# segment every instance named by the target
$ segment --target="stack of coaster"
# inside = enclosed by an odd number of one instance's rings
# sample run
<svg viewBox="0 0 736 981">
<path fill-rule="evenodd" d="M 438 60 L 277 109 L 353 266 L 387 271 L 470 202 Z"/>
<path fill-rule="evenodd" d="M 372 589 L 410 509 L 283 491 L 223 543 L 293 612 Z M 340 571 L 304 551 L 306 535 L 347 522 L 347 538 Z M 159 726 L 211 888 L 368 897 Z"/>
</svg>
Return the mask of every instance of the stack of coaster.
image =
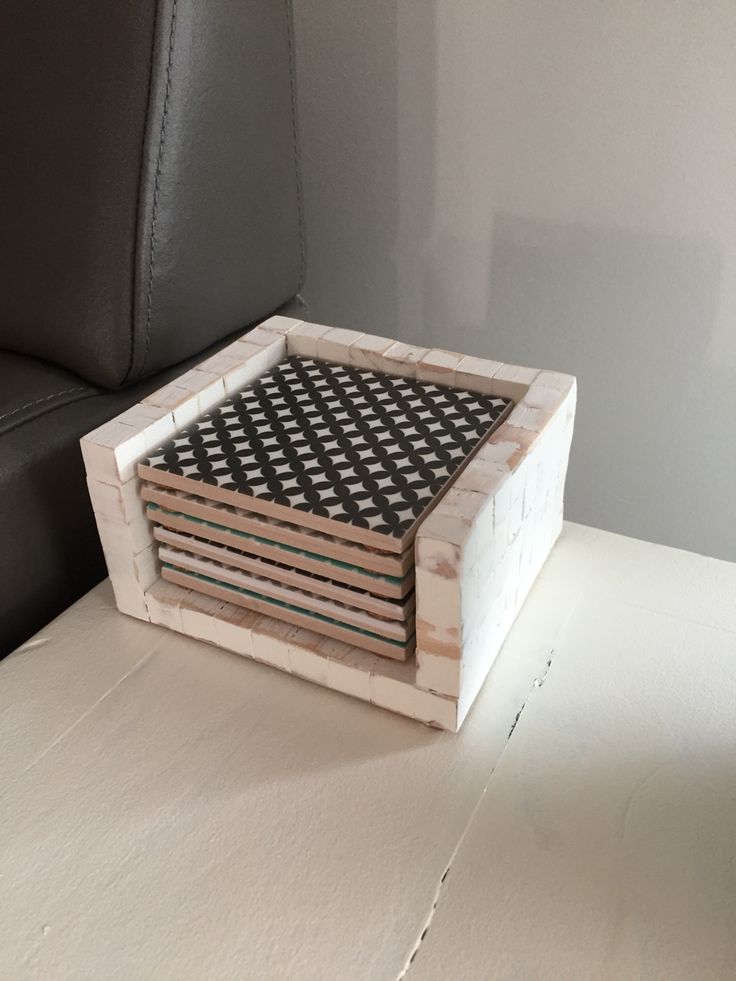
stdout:
<svg viewBox="0 0 736 981">
<path fill-rule="evenodd" d="M 417 526 L 457 472 L 511 408 L 510 400 L 293 355 L 175 436 L 138 465 L 165 579 L 388 657 L 405 660 L 414 650 L 414 570 L 413 541 Z"/>
</svg>

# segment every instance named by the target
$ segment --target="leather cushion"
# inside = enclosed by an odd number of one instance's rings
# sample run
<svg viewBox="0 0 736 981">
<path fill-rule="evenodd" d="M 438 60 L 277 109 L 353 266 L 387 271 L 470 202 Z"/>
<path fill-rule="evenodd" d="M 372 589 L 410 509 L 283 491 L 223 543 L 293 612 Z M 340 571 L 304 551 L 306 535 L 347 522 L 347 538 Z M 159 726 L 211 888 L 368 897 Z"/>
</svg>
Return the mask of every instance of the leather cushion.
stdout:
<svg viewBox="0 0 736 981">
<path fill-rule="evenodd" d="M 107 575 L 88 494 L 79 438 L 233 340 L 229 337 L 194 358 L 120 392 L 107 392 L 88 384 L 63 369 L 23 356 L 0 351 L 0 536 L 2 560 L 0 564 L 0 657 L 9 652 Z M 305 317 L 304 305 L 298 298 L 279 311 L 285 315 Z"/>
<path fill-rule="evenodd" d="M 109 0 L 44 1 L 6 0 L 0 42 L 3 101 L 3 137 L 0 147 L 0 185 L 3 189 L 3 220 L 0 224 L 0 347 L 55 362 L 97 386 L 118 387 L 176 363 L 272 311 L 300 288 L 304 260 L 297 179 L 290 11 L 284 0 L 161 0 L 143 3 L 114 3 Z"/>
</svg>

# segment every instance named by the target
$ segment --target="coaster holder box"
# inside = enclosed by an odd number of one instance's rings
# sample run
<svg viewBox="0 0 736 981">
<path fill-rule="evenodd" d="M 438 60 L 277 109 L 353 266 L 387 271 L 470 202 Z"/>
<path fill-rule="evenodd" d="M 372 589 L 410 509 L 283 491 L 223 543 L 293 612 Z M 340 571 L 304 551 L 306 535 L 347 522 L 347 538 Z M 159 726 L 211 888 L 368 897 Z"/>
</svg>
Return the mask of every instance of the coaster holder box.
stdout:
<svg viewBox="0 0 736 981">
<path fill-rule="evenodd" d="M 417 347 L 383 337 L 276 316 L 80 440 L 89 491 L 117 605 L 119 611 L 207 642 L 442 729 L 459 730 L 520 608 L 561 530 L 564 487 L 576 405 L 576 379 L 561 373 L 510 365 L 442 350 Z M 167 582 L 160 577 L 156 542 L 140 491 L 137 463 L 178 431 L 293 353 L 515 400 L 512 411 L 451 480 L 450 486 L 418 527 L 415 542 L 416 652 L 413 662 L 394 661 Z"/>
</svg>

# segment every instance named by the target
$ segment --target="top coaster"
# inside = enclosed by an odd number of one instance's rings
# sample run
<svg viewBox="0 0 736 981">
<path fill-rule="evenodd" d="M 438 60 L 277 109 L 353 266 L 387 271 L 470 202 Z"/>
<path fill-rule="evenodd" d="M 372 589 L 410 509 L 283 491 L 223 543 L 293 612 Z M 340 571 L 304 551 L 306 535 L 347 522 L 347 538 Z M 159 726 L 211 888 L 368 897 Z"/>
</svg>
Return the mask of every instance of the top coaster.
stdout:
<svg viewBox="0 0 736 981">
<path fill-rule="evenodd" d="M 289 357 L 245 390 L 234 395 L 154 451 L 149 459 L 139 464 L 139 474 L 146 479 L 327 532 L 397 553 L 409 545 L 417 524 L 457 470 L 510 409 L 510 400 L 311 359 Z"/>
</svg>

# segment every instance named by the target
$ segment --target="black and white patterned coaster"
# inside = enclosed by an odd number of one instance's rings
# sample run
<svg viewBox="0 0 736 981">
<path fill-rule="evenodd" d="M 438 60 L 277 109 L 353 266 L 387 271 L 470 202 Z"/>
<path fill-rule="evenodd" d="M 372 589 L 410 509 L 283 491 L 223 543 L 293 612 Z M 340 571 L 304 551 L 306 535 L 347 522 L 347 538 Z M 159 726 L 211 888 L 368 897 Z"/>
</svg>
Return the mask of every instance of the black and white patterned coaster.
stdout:
<svg viewBox="0 0 736 981">
<path fill-rule="evenodd" d="M 289 564 L 253 555 L 236 548 L 218 543 L 189 533 L 167 528 L 162 525 L 155 525 L 153 531 L 157 541 L 182 553 L 189 553 L 230 566 L 286 586 L 292 586 L 310 593 L 350 605 L 388 619 L 405 620 L 412 614 L 415 605 L 413 592 L 406 596 L 398 598 L 388 598 L 363 587 L 344 583 L 310 571 L 300 570 Z M 163 551 L 159 549 L 160 561 L 166 561 Z"/>
<path fill-rule="evenodd" d="M 267 545 L 278 545 L 290 552 L 300 552 L 306 555 L 345 564 L 349 568 L 382 575 L 404 578 L 414 566 L 413 550 L 409 548 L 398 554 L 360 544 L 342 537 L 284 521 L 278 518 L 226 504 L 201 494 L 197 495 L 152 483 L 143 483 L 140 496 L 154 509 L 160 509 L 172 515 L 195 520 L 239 536 L 248 536 L 255 542 Z M 207 492 L 207 485 L 201 484 L 196 488 L 202 492 Z M 161 519 L 149 513 L 153 521 Z"/>
<path fill-rule="evenodd" d="M 421 516 L 451 476 L 509 408 L 510 400 L 477 394 L 420 381 L 299 357 L 290 357 L 262 377 L 257 384 L 229 398 L 158 449 L 142 464 L 163 476 L 178 477 L 242 495 L 244 508 L 270 504 L 300 512 L 306 524 L 310 514 L 343 525 L 348 538 L 350 526 L 400 540 Z"/>
<path fill-rule="evenodd" d="M 406 642 L 414 630 L 414 616 L 410 613 L 406 618 L 398 620 L 374 614 L 354 605 L 323 596 L 311 590 L 306 590 L 231 566 L 199 555 L 162 544 L 159 549 L 159 557 L 163 566 L 175 567 L 237 588 L 332 620 L 365 629 L 391 640 Z"/>
</svg>

